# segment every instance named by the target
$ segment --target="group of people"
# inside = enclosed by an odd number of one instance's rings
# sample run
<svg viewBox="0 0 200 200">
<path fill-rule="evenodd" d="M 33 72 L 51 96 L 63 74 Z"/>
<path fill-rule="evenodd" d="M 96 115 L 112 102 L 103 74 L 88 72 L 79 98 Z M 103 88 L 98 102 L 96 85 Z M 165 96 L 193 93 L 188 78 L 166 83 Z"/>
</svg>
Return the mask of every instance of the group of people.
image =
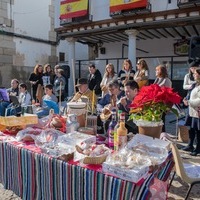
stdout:
<svg viewBox="0 0 200 200">
<path fill-rule="evenodd" d="M 86 96 L 89 100 L 89 108 L 88 112 L 93 113 L 94 109 L 92 109 L 92 101 L 95 108 L 95 113 L 97 116 L 97 133 L 105 138 L 109 123 L 111 119 L 111 112 L 113 109 L 122 110 L 126 115 L 126 127 L 128 130 L 128 132 L 137 133 L 138 131 L 137 126 L 133 122 L 128 120 L 130 110 L 129 106 L 140 89 L 144 86 L 149 84 L 149 72 L 147 62 L 143 59 L 139 59 L 137 63 L 137 68 L 136 73 L 132 68 L 132 64 L 129 59 L 125 59 L 123 62 L 122 68 L 117 75 L 115 71 L 114 65 L 110 63 L 106 65 L 104 74 L 102 79 L 101 74 L 94 64 L 88 66 L 89 72 L 88 78 L 82 78 L 78 79 L 77 84 L 78 91 L 70 101 L 75 102 L 81 100 L 81 97 Z M 155 70 L 156 78 L 154 82 L 155 83 L 162 87 L 172 87 L 172 83 L 168 76 L 167 69 L 164 65 L 158 65 Z M 162 119 L 165 124 L 165 114 Z M 163 126 L 163 131 L 165 131 L 165 126 Z"/>
<path fill-rule="evenodd" d="M 191 155 L 194 156 L 198 155 L 200 152 L 200 62 L 192 62 L 190 65 L 189 69 L 189 73 L 185 75 L 184 80 L 183 89 L 187 90 L 187 96 L 183 99 L 183 103 L 188 107 L 185 120 L 185 126 L 189 126 L 189 132 L 188 130 L 189 136 L 189 140 L 188 145 L 183 148 L 182 149 L 182 150 L 191 152 Z M 195 139 L 196 137 L 196 146 L 194 149 Z"/>
<path fill-rule="evenodd" d="M 29 81 L 31 85 L 31 93 L 28 92 L 28 88 L 25 83 L 21 83 L 16 79 L 11 79 L 11 87 L 7 91 L 9 99 L 8 101 L 1 100 L 0 105 L 0 115 L 3 116 L 17 115 L 23 112 L 23 110 L 26 110 L 28 106 L 32 106 L 34 104 L 36 108 L 36 113 L 38 117 L 42 117 L 48 115 L 50 108 L 54 107 L 58 114 L 58 104 L 56 109 L 55 107 L 58 101 L 63 101 L 67 96 L 67 90 L 68 84 L 66 76 L 60 66 L 56 65 L 53 70 L 50 64 L 43 65 L 37 64 L 34 68 L 33 72 L 30 74 Z M 19 101 L 13 101 L 13 97 L 17 97 L 15 98 Z M 49 106 L 49 102 L 51 102 L 51 107 Z"/>
<path fill-rule="evenodd" d="M 103 77 L 94 64 L 89 64 L 88 69 L 89 73 L 87 78 L 79 78 L 76 85 L 77 91 L 69 101 L 74 102 L 81 101 L 82 98 L 87 97 L 88 101 L 88 113 L 97 114 L 98 134 L 105 134 L 105 130 L 108 128 L 109 119 L 105 114 L 108 110 L 111 114 L 112 109 L 115 108 L 119 109 L 126 113 L 126 119 L 128 119 L 129 111 L 129 106 L 141 87 L 149 84 L 149 72 L 147 62 L 143 59 L 139 59 L 137 63 L 137 68 L 136 73 L 133 69 L 130 59 L 124 59 L 122 67 L 118 74 L 115 71 L 114 65 L 110 63 L 106 65 Z M 48 102 L 53 102 L 58 106 L 58 102 L 65 100 L 66 96 L 65 92 L 67 83 L 67 76 L 60 67 L 59 65 L 55 65 L 54 71 L 48 63 L 44 66 L 38 64 L 35 67 L 33 73 L 30 74 L 29 80 L 31 84 L 31 95 L 28 91 L 25 83 L 19 84 L 19 81 L 14 78 L 11 82 L 11 88 L 6 91 L 11 95 L 19 96 L 19 108 L 13 107 L 12 102 L 0 102 L 0 115 L 2 116 L 15 114 L 20 112 L 21 107 L 25 107 L 32 104 L 38 105 L 37 113 L 39 118 L 49 114 L 50 107 Z M 162 87 L 163 86 L 172 87 L 172 83 L 168 76 L 167 69 L 164 65 L 158 65 L 155 70 L 156 78 L 154 82 Z M 126 121 L 126 125 L 129 132 L 137 133 L 137 128 L 134 124 L 127 120 Z M 165 123 L 165 116 L 163 116 L 163 120 Z M 165 126 L 163 126 L 163 131 L 165 131 Z"/>
</svg>

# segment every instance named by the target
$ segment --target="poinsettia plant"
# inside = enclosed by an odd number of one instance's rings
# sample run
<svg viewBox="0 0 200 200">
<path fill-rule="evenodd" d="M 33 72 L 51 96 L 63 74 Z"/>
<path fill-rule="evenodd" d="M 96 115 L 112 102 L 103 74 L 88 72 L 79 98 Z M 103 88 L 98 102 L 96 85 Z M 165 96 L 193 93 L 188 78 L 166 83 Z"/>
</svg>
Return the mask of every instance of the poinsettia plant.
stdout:
<svg viewBox="0 0 200 200">
<path fill-rule="evenodd" d="M 150 122 L 155 122 L 162 123 L 162 118 L 163 114 L 169 112 L 167 111 L 172 111 L 174 114 L 178 116 L 178 112 L 174 107 L 173 109 L 173 104 L 179 104 L 181 100 L 181 98 L 178 93 L 173 90 L 172 88 L 166 87 L 160 87 L 160 86 L 156 84 L 152 84 L 148 86 L 143 86 L 132 102 L 130 106 L 130 119 L 132 119 L 138 125 L 142 125 L 139 123 Z"/>
</svg>

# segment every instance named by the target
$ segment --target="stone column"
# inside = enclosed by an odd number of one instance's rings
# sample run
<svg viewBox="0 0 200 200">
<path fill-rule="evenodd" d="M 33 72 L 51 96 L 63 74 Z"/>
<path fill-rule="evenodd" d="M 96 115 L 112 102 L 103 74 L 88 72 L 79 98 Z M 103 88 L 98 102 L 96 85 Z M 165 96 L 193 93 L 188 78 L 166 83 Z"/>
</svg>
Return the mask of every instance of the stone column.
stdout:
<svg viewBox="0 0 200 200">
<path fill-rule="evenodd" d="M 74 92 L 75 78 L 75 41 L 77 41 L 73 38 L 68 38 L 66 39 L 68 43 L 68 64 L 70 67 L 70 77 L 68 83 L 68 96 L 72 96 L 75 91 Z"/>
<path fill-rule="evenodd" d="M 136 36 L 139 32 L 137 30 L 133 29 L 129 30 L 126 30 L 125 33 L 129 36 L 128 49 L 128 59 L 130 59 L 132 63 L 133 67 L 134 68 L 135 68 L 134 66 L 136 66 Z"/>
</svg>

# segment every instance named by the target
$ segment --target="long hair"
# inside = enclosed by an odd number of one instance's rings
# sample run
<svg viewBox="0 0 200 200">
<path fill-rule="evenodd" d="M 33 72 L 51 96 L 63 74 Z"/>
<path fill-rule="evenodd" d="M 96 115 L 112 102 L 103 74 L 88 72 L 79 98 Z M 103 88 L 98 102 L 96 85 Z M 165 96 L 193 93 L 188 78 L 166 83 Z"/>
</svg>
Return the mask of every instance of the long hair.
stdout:
<svg viewBox="0 0 200 200">
<path fill-rule="evenodd" d="M 39 74 L 38 69 L 39 67 L 43 67 L 42 66 L 41 64 L 37 64 L 34 68 L 34 72 L 35 74 Z M 41 73 L 43 73 L 42 71 Z"/>
<path fill-rule="evenodd" d="M 145 60 L 143 59 L 139 59 L 137 63 L 143 67 L 140 69 L 147 70 L 148 70 L 148 66 Z"/>
<path fill-rule="evenodd" d="M 106 77 L 109 77 L 111 74 L 111 77 L 113 77 L 115 73 L 114 65 L 111 63 L 110 63 L 106 65 L 105 71 Z M 108 66 L 109 68 L 110 66 L 111 70 L 110 75 L 107 70 Z"/>
<path fill-rule="evenodd" d="M 133 70 L 132 69 L 132 63 L 130 59 L 125 59 L 123 62 L 122 70 L 123 69 L 124 71 L 124 64 L 126 61 L 129 65 L 129 71 Z"/>
<path fill-rule="evenodd" d="M 53 72 L 50 64 L 46 63 L 48 64 L 45 64 L 43 69 L 43 73 L 47 73 L 47 69 L 49 66 L 51 70 L 50 71 L 51 74 Z"/>
<path fill-rule="evenodd" d="M 156 68 L 156 69 L 160 69 L 160 72 L 159 77 L 165 78 L 168 77 L 168 74 L 166 66 L 162 65 L 158 65 Z"/>
</svg>

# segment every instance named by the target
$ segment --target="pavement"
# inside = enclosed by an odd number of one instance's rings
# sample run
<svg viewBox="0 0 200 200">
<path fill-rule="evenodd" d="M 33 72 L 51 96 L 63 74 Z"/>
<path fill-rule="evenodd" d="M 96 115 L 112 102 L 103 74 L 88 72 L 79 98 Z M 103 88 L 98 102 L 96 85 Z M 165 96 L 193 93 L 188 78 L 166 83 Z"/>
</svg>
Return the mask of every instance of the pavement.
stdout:
<svg viewBox="0 0 200 200">
<path fill-rule="evenodd" d="M 182 181 L 179 177 L 175 176 L 174 181 L 173 181 L 168 193 L 168 199 L 171 200 L 180 200 L 184 199 L 185 196 L 188 188 L 188 185 L 183 182 Z M 177 119 L 175 115 L 170 113 L 171 114 L 166 115 L 166 132 L 176 136 L 178 131 L 178 124 Z M 6 190 L 4 189 L 2 184 L 0 184 L 0 200 L 21 200 L 21 198 L 20 198 L 11 191 L 10 190 Z M 191 200 L 199 200 L 200 198 L 200 194 L 199 185 L 193 187 L 189 197 L 188 199 Z M 189 159 L 191 158 L 196 159 L 200 164 L 200 156 L 195 157 L 191 157 L 188 152 L 184 152 L 180 150 L 180 152 L 182 156 L 184 159 Z M 188 144 L 178 142 L 180 148 L 181 147 L 186 145 Z"/>
</svg>

